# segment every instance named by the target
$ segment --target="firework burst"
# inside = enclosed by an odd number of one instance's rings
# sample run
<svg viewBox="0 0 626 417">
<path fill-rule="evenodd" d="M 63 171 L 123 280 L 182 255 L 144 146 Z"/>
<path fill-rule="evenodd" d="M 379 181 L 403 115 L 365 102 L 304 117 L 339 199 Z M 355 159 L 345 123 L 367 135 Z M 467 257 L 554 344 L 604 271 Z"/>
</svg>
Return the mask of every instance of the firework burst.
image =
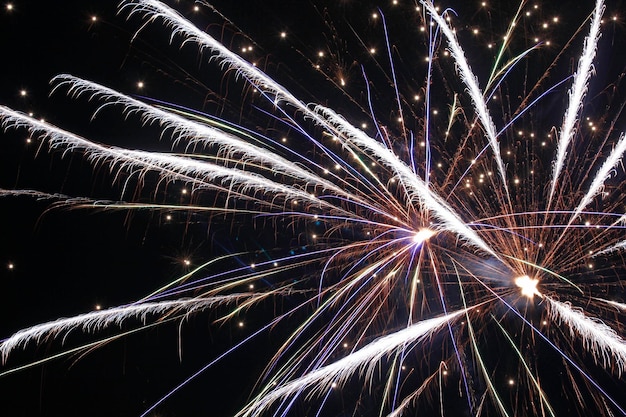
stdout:
<svg viewBox="0 0 626 417">
<path fill-rule="evenodd" d="M 236 94 L 208 93 L 206 102 L 214 111 L 195 111 L 172 102 L 130 94 L 64 73 L 52 79 L 53 91 L 96 106 L 95 118 L 114 113 L 171 143 L 171 151 L 137 150 L 96 141 L 4 106 L 0 108 L 0 121 L 5 130 L 23 132 L 42 149 L 79 157 L 94 167 L 108 170 L 121 189 L 119 201 L 18 189 L 1 189 L 4 200 L 31 197 L 74 209 L 158 213 L 160 220 L 186 212 L 185 235 L 194 233 L 193 223 L 219 230 L 216 241 L 228 242 L 227 230 L 264 235 L 261 251 L 216 250 L 181 276 L 126 304 L 27 327 L 0 342 L 1 378 L 69 356 L 83 356 L 102 345 L 158 326 L 213 317 L 215 327 L 237 322 L 242 315 L 258 314 L 257 325 L 210 357 L 194 373 L 154 396 L 142 415 L 150 415 L 234 355 L 259 347 L 258 339 L 272 335 L 273 348 L 247 401 L 227 406 L 238 416 L 355 414 L 400 416 L 428 410 L 439 415 L 540 415 L 579 414 L 626 415 L 626 405 L 619 395 L 626 366 L 626 347 L 622 323 L 626 309 L 622 289 L 624 234 L 623 156 L 626 150 L 619 82 L 595 98 L 605 109 L 595 123 L 589 93 L 606 18 L 604 1 L 589 2 L 588 16 L 552 56 L 547 38 L 533 35 L 536 24 L 546 29 L 557 17 L 538 23 L 530 18 L 541 11 L 523 1 L 508 16 L 499 41 L 487 41 L 489 68 L 472 55 L 479 30 L 463 20 L 464 10 L 443 9 L 426 0 L 411 6 L 412 35 L 423 47 L 402 51 L 403 42 L 395 43 L 390 17 L 376 8 L 366 17 L 381 46 L 375 48 L 348 22 L 348 36 L 314 3 L 331 42 L 313 56 L 303 43 L 290 49 L 320 83 L 330 86 L 328 100 L 302 101 L 306 80 L 283 79 L 267 60 L 264 69 L 247 55 L 258 46 L 212 5 L 197 6 L 223 23 L 222 39 L 211 36 L 162 1 L 123 0 L 118 11 L 135 29 L 133 41 L 161 36 L 183 51 L 193 49 Z M 31 347 L 48 346 L 52 353 L 19 362 Z M 576 56 L 574 70 L 558 74 L 565 56 Z M 79 330 L 87 335 L 73 346 L 60 343 Z M 363 57 L 352 59 L 347 44 L 355 40 Z M 493 26 L 495 11 L 484 8 L 478 13 Z M 419 76 L 411 63 L 426 54 Z M 245 46 L 236 54 L 230 45 L 242 40 Z"/>
</svg>

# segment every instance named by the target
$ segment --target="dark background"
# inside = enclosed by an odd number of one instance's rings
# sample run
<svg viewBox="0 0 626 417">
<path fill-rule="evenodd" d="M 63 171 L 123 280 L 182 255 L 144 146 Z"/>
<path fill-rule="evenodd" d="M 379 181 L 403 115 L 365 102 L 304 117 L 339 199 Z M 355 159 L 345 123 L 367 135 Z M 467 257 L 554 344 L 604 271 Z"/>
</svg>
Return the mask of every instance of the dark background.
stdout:
<svg viewBox="0 0 626 417">
<path fill-rule="evenodd" d="M 270 239 L 243 219 L 233 231 L 228 220 L 208 226 L 206 217 L 175 213 L 172 221 L 165 220 L 164 213 L 104 211 L 49 206 L 56 200 L 4 196 L 0 201 L 0 338 L 30 325 L 138 300 L 188 270 L 185 259 L 195 265 L 221 254 L 245 250 L 254 252 L 236 261 L 241 264 L 254 262 L 260 250 L 273 245 Z M 106 144 L 150 150 L 169 150 L 168 142 L 159 141 L 157 129 L 142 128 L 136 120 L 124 121 L 114 109 L 90 122 L 94 106 L 82 99 L 70 100 L 61 92 L 49 97 L 51 78 L 60 73 L 72 73 L 129 94 L 173 102 L 263 129 L 270 125 L 249 106 L 238 106 L 238 85 L 190 48 L 167 47 L 167 31 L 156 24 L 131 43 L 138 21 L 116 15 L 116 1 L 76 1 L 46 2 L 17 0 L 0 14 L 1 69 L 0 102 Z M 213 4 L 223 17 L 202 6 L 196 14 L 191 2 L 176 2 L 176 8 L 235 50 L 255 42 L 251 58 L 304 101 L 325 103 L 356 121 L 366 120 L 359 64 L 370 59 L 354 37 L 354 31 L 385 55 L 382 31 L 368 17 L 380 5 L 390 23 L 391 42 L 402 52 L 397 57 L 402 86 L 418 92 L 426 69 L 424 43 L 416 23 L 409 18 L 413 5 L 343 0 L 338 2 L 280 1 L 218 1 Z M 253 316 L 214 327 L 215 314 L 201 313 L 183 322 L 117 340 L 81 355 L 71 355 L 0 378 L 0 415 L 97 415 L 136 416 L 193 373 L 271 318 L 271 304 Z M 134 191 L 123 193 L 123 184 L 113 181 L 107 168 L 94 169 L 78 155 L 65 155 L 26 141 L 25 131 L 11 131 L 0 136 L 0 189 L 28 189 L 113 200 L 130 198 Z M 153 413 L 162 416 L 231 415 L 238 410 L 286 329 L 278 328 L 262 336 L 189 384 Z M 489 13 L 481 12 L 479 2 L 450 2 L 465 23 L 461 37 L 479 79 L 485 79 L 493 53 L 481 45 L 502 35 L 516 5 L 493 1 Z M 590 95 L 598 94 L 623 71 L 624 21 L 621 2 L 608 2 L 603 35 L 597 57 L 598 69 Z M 525 74 L 541 73 L 593 8 L 591 1 L 541 3 L 540 20 L 559 14 L 561 23 L 549 32 L 555 46 L 537 52 L 538 68 L 525 67 Z M 57 340 L 12 353 L 5 370 L 61 350 Z M 547 100 L 540 125 L 546 127 L 559 124 L 561 99 Z M 393 94 L 383 77 L 371 71 L 377 101 L 393 105 Z M 572 69 L 585 29 L 553 72 L 558 73 Z M 75 331 L 64 342 L 68 348 L 96 340 Z M 332 53 L 319 72 L 313 68 L 319 48 Z M 482 39 L 475 40 L 468 35 L 471 27 L 481 27 Z M 464 405 L 450 404 L 450 415 L 463 415 Z M 336 85 L 342 77 L 349 81 L 344 94 Z M 103 338 L 116 333 L 116 328 L 96 334 Z M 287 40 L 280 39 L 282 29 L 288 32 Z M 125 330 L 137 324 L 130 320 Z"/>
</svg>

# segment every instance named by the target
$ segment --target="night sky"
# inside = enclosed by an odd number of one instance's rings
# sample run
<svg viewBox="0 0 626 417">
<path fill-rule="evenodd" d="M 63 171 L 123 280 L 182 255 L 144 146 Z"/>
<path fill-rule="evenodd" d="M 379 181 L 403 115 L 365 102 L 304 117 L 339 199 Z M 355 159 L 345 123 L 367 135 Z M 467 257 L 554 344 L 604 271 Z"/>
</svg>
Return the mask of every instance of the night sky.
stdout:
<svg viewBox="0 0 626 417">
<path fill-rule="evenodd" d="M 274 233 L 252 219 L 201 215 L 184 212 L 124 211 L 68 207 L 60 198 L 40 199 L 30 196 L 3 196 L 0 200 L 0 339 L 33 324 L 134 302 L 215 256 L 243 252 L 228 267 L 235 268 L 262 260 L 273 246 L 283 246 L 288 227 Z M 168 46 L 169 32 L 157 22 L 133 39 L 140 22 L 117 13 L 117 1 L 92 0 L 51 2 L 18 0 L 3 3 L 0 13 L 2 56 L 0 103 L 99 142 L 131 149 L 170 151 L 170 146 L 155 127 L 143 127 L 135 116 L 127 120 L 113 107 L 90 119 L 98 105 L 66 96 L 64 89 L 51 95 L 50 79 L 65 72 L 91 80 L 149 102 L 163 101 L 220 117 L 278 137 L 284 126 L 262 112 L 232 73 L 227 74 L 192 47 Z M 401 92 L 409 99 L 420 94 L 426 71 L 426 44 L 412 2 L 330 1 L 214 1 L 215 9 L 185 1 L 169 2 L 194 23 L 260 67 L 304 101 L 328 105 L 357 125 L 369 120 L 361 63 L 373 87 L 374 102 L 384 121 L 393 124 L 395 97 L 384 68 L 387 64 L 384 33 L 371 16 L 379 9 L 386 15 Z M 271 320 L 276 310 L 299 302 L 295 297 L 263 303 L 250 314 L 243 314 L 224 323 L 213 324 L 222 312 L 204 312 L 141 332 L 0 377 L 0 416 L 137 416 L 216 357 Z M 155 178 L 147 178 L 141 191 L 135 178 L 115 177 L 107 166 L 95 166 L 77 154 L 52 151 L 37 141 L 28 141 L 25 130 L 13 130 L 0 135 L 0 189 L 31 190 L 112 201 L 148 201 Z M 284 323 L 257 338 L 193 380 L 150 415 L 159 416 L 232 416 L 246 403 L 256 380 L 292 325 Z M 551 69 L 545 85 L 554 84 L 573 71 L 587 26 L 568 44 L 571 37 L 593 8 L 592 1 L 542 2 L 532 18 L 550 23 L 544 32 L 529 16 L 519 50 L 537 35 L 551 40 L 512 76 L 522 84 L 527 78 L 538 79 L 566 44 L 568 48 Z M 597 59 L 599 64 L 588 95 L 595 114 L 626 99 L 619 77 L 625 66 L 626 12 L 622 1 L 608 1 Z M 459 37 L 480 80 L 488 76 L 494 53 L 488 45 L 501 37 L 517 4 L 493 0 L 485 12 L 478 1 L 449 1 L 458 14 Z M 121 327 L 113 326 L 92 335 L 73 330 L 65 340 L 47 340 L 12 353 L 2 372 L 78 346 L 113 337 Z M 561 87 L 532 113 L 533 128 L 543 132 L 560 123 L 566 87 Z M 359 415 L 371 405 L 361 396 L 361 410 L 354 413 L 351 403 L 359 394 L 347 393 L 344 401 L 333 399 L 327 415 Z M 155 198 L 173 204 L 189 204 L 180 182 L 154 193 Z M 617 378 L 599 371 L 595 376 L 626 407 L 619 395 L 625 384 L 613 384 Z M 445 415 L 468 415 L 466 402 L 451 394 Z M 574 394 L 548 389 L 564 404 L 556 409 L 569 414 Z M 451 101 L 449 91 L 434 94 L 433 106 L 444 112 Z M 418 409 L 423 416 L 439 415 L 436 390 L 432 391 L 433 405 Z M 130 319 L 121 326 L 123 332 L 139 327 L 140 321 Z M 543 362 L 561 361 L 553 352 L 546 352 Z M 494 120 L 506 113 L 505 106 L 497 107 Z M 458 81 L 448 83 L 447 88 L 464 89 Z M 313 415 L 303 407 L 293 415 Z M 472 38 L 472 29 L 480 27 L 481 35 Z M 447 389 L 454 394 L 458 389 L 454 382 Z M 407 128 L 420 130 L 417 120 Z M 608 91 L 619 91 L 611 102 Z M 489 360 L 505 361 L 506 355 Z"/>
</svg>

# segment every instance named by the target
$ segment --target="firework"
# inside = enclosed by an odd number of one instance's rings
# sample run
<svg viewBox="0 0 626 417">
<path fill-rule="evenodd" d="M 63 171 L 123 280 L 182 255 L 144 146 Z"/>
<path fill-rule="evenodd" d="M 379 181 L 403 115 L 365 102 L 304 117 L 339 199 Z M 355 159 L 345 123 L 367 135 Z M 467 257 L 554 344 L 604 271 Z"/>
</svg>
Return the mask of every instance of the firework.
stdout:
<svg viewBox="0 0 626 417">
<path fill-rule="evenodd" d="M 246 333 L 218 344 L 198 367 L 151 396 L 141 415 L 155 413 L 232 357 L 262 346 L 265 356 L 249 398 L 226 406 L 236 416 L 357 414 L 398 416 L 429 410 L 440 415 L 558 415 L 562 413 L 626 415 L 626 407 L 619 395 L 626 366 L 626 343 L 621 322 L 626 311 L 622 290 L 624 231 L 623 157 L 626 150 L 619 81 L 599 95 L 591 85 L 606 19 L 604 1 L 589 2 L 588 15 L 551 56 L 548 39 L 530 36 L 538 24 L 545 30 L 550 24 L 532 20 L 541 7 L 521 1 L 505 22 L 503 39 L 488 42 L 490 69 L 468 52 L 477 48 L 466 36 L 480 32 L 463 21 L 465 10 L 443 9 L 426 0 L 411 6 L 410 18 L 427 58 L 419 76 L 415 76 L 416 47 L 400 54 L 389 15 L 375 8 L 367 18 L 388 54 L 377 54 L 350 23 L 348 35 L 366 53 L 350 86 L 342 31 L 314 3 L 332 42 L 313 59 L 302 44 L 289 49 L 338 97 L 321 102 L 291 91 L 309 87 L 303 80 L 294 81 L 246 57 L 252 46 L 235 53 L 230 45 L 238 40 L 254 45 L 249 35 L 234 35 L 230 43 L 198 28 L 170 6 L 154 0 L 123 0 L 118 11 L 134 29 L 133 41 L 163 37 L 175 47 L 194 50 L 237 93 L 223 95 L 207 86 L 211 111 L 195 111 L 171 101 L 125 93 L 66 73 L 54 77 L 52 91 L 94 106 L 94 120 L 112 113 L 169 143 L 170 151 L 138 150 L 93 139 L 0 105 L 0 121 L 5 130 L 23 132 L 43 150 L 74 156 L 110 173 L 120 190 L 120 200 L 17 188 L 0 190 L 4 202 L 19 198 L 54 202 L 48 213 L 62 208 L 132 214 L 150 212 L 169 222 L 173 213 L 185 213 L 184 236 L 195 234 L 194 223 L 219 230 L 218 245 L 229 240 L 224 230 L 264 235 L 258 251 L 235 249 L 216 250 L 176 279 L 148 288 L 145 296 L 127 300 L 121 305 L 36 324 L 1 341 L 2 379 L 70 357 L 81 357 L 145 330 L 212 318 L 215 329 L 234 324 Z M 226 33 L 245 33 L 214 6 L 197 6 L 223 22 Z M 576 56 L 576 71 L 559 72 L 567 55 Z M 594 114 L 590 91 L 603 108 L 599 122 L 590 121 Z M 45 346 L 52 352 L 23 360 L 25 352 Z M 493 25 L 495 12 L 484 5 L 478 14 Z M 239 317 L 257 314 L 258 320 L 249 329 Z M 560 108 L 557 120 L 544 114 L 549 106 Z M 181 329 L 179 357 L 186 356 Z M 380 116 L 381 105 L 392 109 Z"/>
</svg>

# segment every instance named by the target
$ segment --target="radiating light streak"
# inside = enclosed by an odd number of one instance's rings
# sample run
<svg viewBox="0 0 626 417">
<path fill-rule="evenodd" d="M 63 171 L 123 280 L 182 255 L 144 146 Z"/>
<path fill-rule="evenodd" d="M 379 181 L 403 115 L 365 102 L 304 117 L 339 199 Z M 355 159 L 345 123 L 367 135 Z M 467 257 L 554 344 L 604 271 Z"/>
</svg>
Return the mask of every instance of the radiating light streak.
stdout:
<svg viewBox="0 0 626 417">
<path fill-rule="evenodd" d="M 274 387 L 268 392 L 256 398 L 238 413 L 236 417 L 244 417 L 257 416 L 276 402 L 300 393 L 305 386 L 319 392 L 324 392 L 331 388 L 334 383 L 340 386 L 344 384 L 349 376 L 360 370 L 366 374 L 366 379 L 370 379 L 376 365 L 383 357 L 392 353 L 399 347 L 411 343 L 418 343 L 446 323 L 465 313 L 467 310 L 460 310 L 444 316 L 424 320 L 404 329 L 380 338 L 359 350 L 343 358 L 278 387 Z"/>
<path fill-rule="evenodd" d="M 583 107 L 583 102 L 587 89 L 587 85 L 593 70 L 593 60 L 595 56 L 597 45 L 600 35 L 600 29 L 601 21 L 604 9 L 604 0 L 597 0 L 592 17 L 590 31 L 584 42 L 583 52 L 578 62 L 578 67 L 574 79 L 573 84 L 568 94 L 569 98 L 569 102 L 565 112 L 562 126 L 559 133 L 559 140 L 557 146 L 556 157 L 553 164 L 553 170 L 550 191 L 547 205 L 548 209 L 551 207 L 558 180 L 567 156 L 567 151 L 576 133 L 576 126 L 579 122 L 578 117 L 580 111 Z"/>
<path fill-rule="evenodd" d="M 614 367 L 620 377 L 626 370 L 626 341 L 619 336 L 616 331 L 600 321 L 586 316 L 581 310 L 573 308 L 571 305 L 546 297 L 549 307 L 549 311 L 553 319 L 559 322 L 566 324 L 570 329 L 572 337 L 579 336 L 585 349 L 592 354 L 594 361 L 608 370 Z"/>
<path fill-rule="evenodd" d="M 570 223 L 590 204 L 594 197 L 600 193 L 606 181 L 611 177 L 617 166 L 622 160 L 623 155 L 626 151 L 626 135 L 622 133 L 618 142 L 610 154 L 596 174 L 587 192 L 575 210 L 570 221 Z"/>
<path fill-rule="evenodd" d="M 95 332 L 103 328 L 113 325 L 121 325 L 123 321 L 133 318 L 139 319 L 145 323 L 149 315 L 163 315 L 170 312 L 183 311 L 187 314 L 203 310 L 219 304 L 227 304 L 236 302 L 244 298 L 251 297 L 251 294 L 235 294 L 226 296 L 194 299 L 186 299 L 136 304 L 91 312 L 36 325 L 22 330 L 16 333 L 9 338 L 0 342 L 0 356 L 4 364 L 10 353 L 17 349 L 23 348 L 32 343 L 39 343 L 44 339 L 50 338 L 62 333 L 66 334 L 75 329 L 81 329 L 85 332 Z"/>
<path fill-rule="evenodd" d="M 446 21 L 439 14 L 430 0 L 420 0 L 420 3 L 425 6 L 429 13 L 439 26 L 448 41 L 448 45 L 458 67 L 462 80 L 468 88 L 468 91 L 473 101 L 474 106 L 490 144 L 502 179 L 502 186 L 507 196 L 507 200 L 510 200 L 507 182 L 506 170 L 500 154 L 500 149 L 495 126 L 486 105 L 483 94 L 480 89 L 475 75 L 472 71 L 468 63 L 464 52 Z"/>
</svg>

